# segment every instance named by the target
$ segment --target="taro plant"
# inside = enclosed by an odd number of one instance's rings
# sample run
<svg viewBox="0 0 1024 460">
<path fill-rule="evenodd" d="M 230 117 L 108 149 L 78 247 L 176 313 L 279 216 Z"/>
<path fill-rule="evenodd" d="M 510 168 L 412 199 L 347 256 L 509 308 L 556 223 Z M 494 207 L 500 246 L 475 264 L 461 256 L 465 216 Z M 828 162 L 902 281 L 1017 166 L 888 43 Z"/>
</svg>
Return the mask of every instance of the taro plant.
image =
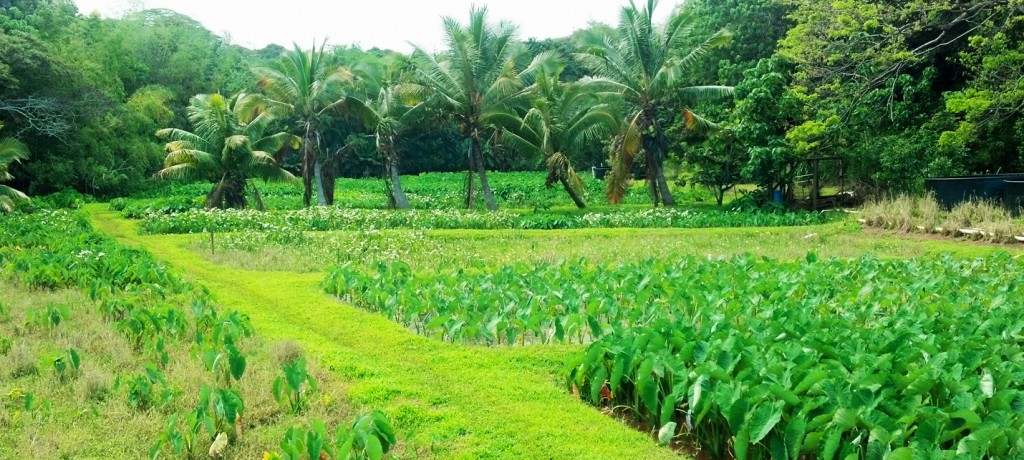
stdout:
<svg viewBox="0 0 1024 460">
<path fill-rule="evenodd" d="M 237 382 L 241 379 L 245 372 L 247 366 L 247 362 L 245 357 L 233 343 L 226 343 L 221 347 L 208 349 L 204 352 L 203 361 L 207 370 L 213 374 L 216 381 L 225 385 L 230 386 L 232 379 Z"/>
<path fill-rule="evenodd" d="M 244 400 L 236 390 L 228 388 L 216 388 L 205 386 L 200 390 L 199 401 L 195 408 L 183 416 L 177 413 L 170 416 L 163 433 L 150 449 L 150 457 L 156 459 L 163 450 L 168 450 L 176 455 L 195 458 L 202 447 L 212 439 L 221 440 L 224 445 L 216 449 L 222 453 L 229 441 L 237 440 L 242 434 L 242 415 L 244 411 Z"/>
<path fill-rule="evenodd" d="M 359 459 L 379 460 L 396 444 L 394 430 L 384 414 L 377 409 L 371 413 L 363 415 L 357 418 L 350 427 L 340 426 L 337 430 L 333 439 L 329 438 L 325 424 L 319 420 L 311 420 L 309 430 L 299 427 L 291 427 L 280 444 L 281 453 L 266 453 L 264 458 L 273 460 L 332 459 L 342 460 Z"/>
<path fill-rule="evenodd" d="M 81 359 L 76 349 L 70 348 L 53 360 L 54 373 L 60 381 L 65 381 L 77 377 L 80 373 Z"/>
<path fill-rule="evenodd" d="M 43 309 L 37 309 L 27 310 L 26 315 L 28 324 L 34 327 L 43 328 L 48 330 L 52 330 L 60 325 L 64 321 L 70 317 L 70 310 L 68 305 L 54 303 L 50 303 Z"/>
<path fill-rule="evenodd" d="M 126 382 L 128 403 L 134 409 L 144 411 L 156 406 L 165 406 L 171 403 L 175 396 L 175 392 L 168 385 L 165 374 L 155 365 L 149 364 L 145 366 L 143 374 L 131 378 Z M 162 388 L 158 393 L 156 385 L 160 384 Z"/>
<path fill-rule="evenodd" d="M 343 431 L 339 428 L 337 436 L 338 459 L 363 459 L 378 460 L 394 446 L 396 442 L 395 433 L 390 423 L 382 412 L 375 409 L 373 412 L 359 417 L 348 430 Z"/>
<path fill-rule="evenodd" d="M 300 413 L 307 407 L 308 402 L 305 398 L 306 393 L 317 390 L 317 383 L 313 376 L 307 372 L 306 358 L 300 358 L 295 360 L 284 363 L 282 367 L 283 375 L 276 378 L 273 385 L 273 393 L 276 400 L 282 404 L 287 403 L 292 413 Z"/>
</svg>

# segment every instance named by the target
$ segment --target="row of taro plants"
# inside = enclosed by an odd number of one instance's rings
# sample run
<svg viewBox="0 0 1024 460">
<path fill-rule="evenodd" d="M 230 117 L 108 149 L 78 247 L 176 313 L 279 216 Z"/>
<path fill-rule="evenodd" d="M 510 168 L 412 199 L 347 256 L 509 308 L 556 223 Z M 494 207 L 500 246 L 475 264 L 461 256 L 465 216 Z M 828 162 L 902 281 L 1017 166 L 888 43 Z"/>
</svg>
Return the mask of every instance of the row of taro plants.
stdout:
<svg viewBox="0 0 1024 460">
<path fill-rule="evenodd" d="M 968 261 L 940 255 L 917 260 L 884 260 L 871 257 L 820 260 L 809 254 L 806 260 L 787 262 L 746 256 L 715 260 L 697 258 L 597 266 L 581 262 L 495 267 L 450 268 L 416 273 L 403 264 L 379 265 L 375 270 L 344 266 L 328 275 L 324 289 L 427 334 L 455 341 L 502 344 L 554 341 L 587 342 L 586 350 L 570 368 L 566 384 L 590 403 L 615 410 L 652 430 L 664 442 L 692 442 L 713 458 L 856 458 L 879 459 L 956 458 L 1019 458 L 1024 456 L 1024 301 L 1019 293 L 1024 277 L 1019 263 L 1006 254 Z"/>
<path fill-rule="evenodd" d="M 169 413 L 165 430 L 151 447 L 150 456 L 154 458 L 166 454 L 192 458 L 206 451 L 211 457 L 222 457 L 243 433 L 246 404 L 238 385 L 249 367 L 243 344 L 254 332 L 247 317 L 236 312 L 217 311 L 206 289 L 181 280 L 147 252 L 123 246 L 94 231 L 83 214 L 66 211 L 42 211 L 33 214 L 0 215 L 0 265 L 27 287 L 44 289 L 75 288 L 86 290 L 104 319 L 127 338 L 135 353 L 149 361 L 136 375 L 121 378 L 129 406 L 142 411 L 157 409 Z M 350 428 L 341 427 L 334 438 L 310 445 L 304 437 L 301 443 L 293 439 L 300 428 L 291 429 L 281 444 L 282 454 L 267 454 L 271 458 L 379 458 L 395 443 L 394 434 L 383 415 L 376 413 L 358 420 Z M 200 388 L 194 409 L 183 413 L 172 410 L 183 396 L 166 375 L 173 347 L 190 347 L 190 356 L 197 356 L 206 372 L 206 380 Z M 283 374 L 273 385 L 275 397 L 294 412 L 302 411 L 302 394 L 316 386 L 302 359 L 284 364 Z M 77 369 L 82 358 L 72 349 L 54 363 L 56 370 Z M 47 317 L 68 318 L 68 312 L 55 311 Z M 313 420 L 313 432 L 324 423 Z"/>
<path fill-rule="evenodd" d="M 247 230 L 268 231 L 296 230 L 301 231 L 364 230 L 403 228 L 408 229 L 564 229 L 587 228 L 678 228 L 757 227 L 809 225 L 825 223 L 833 219 L 833 214 L 814 212 L 775 213 L 719 210 L 693 210 L 666 208 L 587 213 L 583 214 L 531 213 L 525 214 L 503 211 L 485 213 L 453 209 L 443 210 L 415 210 L 396 212 L 328 207 L 318 207 L 300 210 L 266 213 L 250 210 L 220 210 L 202 211 L 196 210 L 170 214 L 148 214 L 142 222 L 143 231 L 154 234 L 216 232 L 227 232 Z"/>
<path fill-rule="evenodd" d="M 148 192 L 139 193 L 131 198 L 119 198 L 111 201 L 111 207 L 131 218 L 140 218 L 149 213 L 166 214 L 204 208 L 206 195 L 211 191 L 208 183 L 178 184 L 159 184 Z M 539 209 L 573 204 L 562 189 L 543 187 L 547 173 L 537 172 L 499 172 L 490 176 L 496 199 L 501 207 Z M 426 209 L 461 208 L 465 206 L 465 173 L 429 173 L 402 177 L 402 185 L 413 208 Z M 380 178 L 352 179 L 340 178 L 336 180 L 335 205 L 344 208 L 381 209 L 388 205 Z M 267 208 L 275 210 L 302 208 L 302 186 L 292 183 L 261 183 L 256 185 Z M 584 194 L 592 204 L 604 204 L 604 181 L 584 180 L 585 190 Z M 650 204 L 645 187 L 637 183 L 626 198 L 625 203 Z M 711 194 L 699 188 L 696 193 L 699 198 L 711 200 Z M 695 193 L 681 190 L 678 193 Z"/>
</svg>

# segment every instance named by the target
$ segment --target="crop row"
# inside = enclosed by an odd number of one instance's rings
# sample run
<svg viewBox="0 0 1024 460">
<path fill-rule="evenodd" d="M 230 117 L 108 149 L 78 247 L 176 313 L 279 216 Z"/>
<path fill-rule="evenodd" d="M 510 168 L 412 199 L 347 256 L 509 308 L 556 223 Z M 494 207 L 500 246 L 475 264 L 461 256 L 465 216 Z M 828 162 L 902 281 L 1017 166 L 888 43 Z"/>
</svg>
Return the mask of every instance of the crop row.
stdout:
<svg viewBox="0 0 1024 460">
<path fill-rule="evenodd" d="M 502 207 L 521 208 L 544 208 L 560 205 L 572 206 L 569 198 L 561 188 L 544 188 L 546 173 L 536 172 L 497 172 L 489 174 L 497 201 Z M 138 218 L 150 213 L 163 214 L 203 208 L 210 186 L 206 183 L 164 185 L 132 198 L 119 198 L 111 202 L 112 207 L 131 218 Z M 465 175 L 461 173 L 426 173 L 418 176 L 402 176 L 403 187 L 412 206 L 417 209 L 460 208 L 464 206 Z M 383 182 L 378 178 L 353 179 L 338 178 L 335 185 L 335 205 L 346 208 L 379 209 L 388 207 Z M 267 207 L 274 210 L 298 209 L 302 208 L 302 188 L 298 184 L 284 183 L 256 184 Z M 584 194 L 592 204 L 604 204 L 604 182 L 584 178 L 585 190 Z M 627 196 L 625 203 L 645 204 L 650 202 L 643 184 L 636 184 Z M 703 189 L 677 191 L 694 199 L 708 201 L 712 199 L 710 193 Z"/>
<path fill-rule="evenodd" d="M 692 439 L 713 458 L 903 458 L 1015 458 L 1024 455 L 1024 301 L 1017 292 L 1024 280 L 1019 264 L 1008 255 L 964 261 L 947 256 L 910 260 L 883 260 L 871 257 L 819 260 L 811 254 L 805 261 L 783 262 L 749 256 L 716 260 L 698 259 L 595 265 L 583 261 L 499 267 L 451 267 L 415 273 L 400 262 L 367 270 L 344 265 L 325 278 L 324 290 L 397 320 L 424 334 L 462 342 L 505 344 L 553 341 L 588 342 L 586 351 L 567 375 L 567 385 L 594 404 L 623 410 L 658 433 L 661 440 Z"/>
<path fill-rule="evenodd" d="M 246 230 L 267 231 L 315 231 L 397 229 L 563 229 L 588 228 L 688 228 L 789 226 L 821 224 L 833 219 L 831 214 L 803 212 L 782 214 L 717 210 L 693 210 L 666 208 L 578 214 L 522 214 L 504 211 L 492 212 L 479 212 L 459 210 L 424 210 L 394 211 L 347 209 L 332 207 L 317 207 L 300 210 L 265 213 L 251 210 L 231 210 L 191 211 L 166 215 L 150 214 L 142 222 L 143 231 L 159 234 L 174 233 L 229 232 Z"/>
<path fill-rule="evenodd" d="M 39 289 L 77 288 L 88 292 L 103 319 L 126 338 L 133 352 L 147 362 L 137 374 L 118 377 L 129 406 L 142 412 L 157 408 L 170 413 L 166 427 L 149 451 L 152 458 L 168 455 L 191 459 L 208 449 L 212 457 L 220 457 L 242 436 L 243 416 L 248 408 L 239 385 L 249 366 L 244 345 L 254 332 L 247 317 L 237 312 L 218 311 L 205 288 L 183 281 L 146 251 L 124 247 L 108 237 L 95 232 L 83 214 L 61 210 L 0 216 L 0 266 L 26 286 Z M 335 436 L 324 437 L 322 423 L 313 421 L 314 429 L 310 432 L 297 428 L 290 429 L 281 445 L 285 458 L 297 458 L 299 450 L 314 458 L 348 458 L 379 457 L 395 442 L 393 430 L 381 413 L 358 419 L 351 428 L 340 427 Z M 273 387 L 275 399 L 295 412 L 304 410 L 308 391 L 315 390 L 315 381 L 308 375 L 304 357 L 286 363 Z M 172 410 L 195 399 L 181 393 L 176 384 L 168 380 L 172 350 L 184 348 L 206 375 L 193 410 L 180 412 Z M 77 375 L 81 361 L 91 359 L 71 349 L 53 362 L 56 375 L 63 380 Z M 71 308 L 50 306 L 29 319 L 53 329 L 70 318 Z M 38 409 L 34 393 L 23 394 L 25 411 Z M 0 337 L 0 343 L 11 343 L 8 339 Z M 311 440 L 311 432 L 320 437 Z"/>
</svg>

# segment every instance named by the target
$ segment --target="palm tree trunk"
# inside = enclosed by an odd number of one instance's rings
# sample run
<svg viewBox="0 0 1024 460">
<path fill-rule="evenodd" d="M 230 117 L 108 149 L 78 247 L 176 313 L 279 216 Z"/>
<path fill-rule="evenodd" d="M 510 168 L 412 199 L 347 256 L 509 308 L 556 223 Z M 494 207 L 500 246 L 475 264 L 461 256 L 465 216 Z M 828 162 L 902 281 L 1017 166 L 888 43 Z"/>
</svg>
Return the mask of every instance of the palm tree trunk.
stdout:
<svg viewBox="0 0 1024 460">
<path fill-rule="evenodd" d="M 667 147 L 667 140 L 663 130 L 659 125 L 655 124 L 655 160 L 654 164 L 655 168 L 655 176 L 662 201 L 665 206 L 675 206 L 676 202 L 670 191 L 664 172 L 664 164 Z"/>
<path fill-rule="evenodd" d="M 314 159 L 314 177 L 317 187 L 317 201 L 319 206 L 326 206 L 328 204 L 324 189 L 323 173 L 322 168 L 322 162 L 318 159 Z"/>
<path fill-rule="evenodd" d="M 496 211 L 498 208 L 493 192 L 490 187 L 487 177 L 486 170 L 482 153 L 482 147 L 479 140 L 474 138 L 471 143 L 476 164 L 478 176 L 479 176 L 481 184 L 481 189 L 483 193 L 485 203 L 489 211 Z"/>
<path fill-rule="evenodd" d="M 676 203 L 671 193 L 664 174 L 663 161 L 661 162 L 656 162 L 654 166 L 656 183 L 662 203 L 666 206 L 675 206 Z"/>
<path fill-rule="evenodd" d="M 254 198 L 256 202 L 257 208 L 260 212 L 266 211 L 266 208 L 258 189 L 250 180 L 248 184 L 252 187 L 254 194 Z"/>
<path fill-rule="evenodd" d="M 207 196 L 205 205 L 206 209 L 220 208 L 222 203 L 225 184 L 226 179 L 227 181 L 227 174 L 223 174 L 222 178 Z"/>
<path fill-rule="evenodd" d="M 396 161 L 390 161 L 389 167 L 391 187 L 392 200 L 396 209 L 410 209 L 410 204 L 403 191 L 400 181 L 399 169 Z"/>
<path fill-rule="evenodd" d="M 309 143 L 308 131 L 307 136 L 303 141 L 302 170 L 303 182 L 304 188 L 303 199 L 304 207 L 309 207 L 311 204 L 313 175 L 312 177 L 313 164 L 311 163 L 315 162 L 315 156 Z"/>
<path fill-rule="evenodd" d="M 465 205 L 466 209 L 472 209 L 475 200 L 474 179 L 474 172 L 477 170 L 471 141 L 467 154 L 468 167 L 466 181 L 466 192 Z"/>
<path fill-rule="evenodd" d="M 559 176 L 560 182 L 572 200 L 579 209 L 584 209 L 586 206 L 584 202 L 575 189 L 571 187 L 564 173 Z"/>
</svg>

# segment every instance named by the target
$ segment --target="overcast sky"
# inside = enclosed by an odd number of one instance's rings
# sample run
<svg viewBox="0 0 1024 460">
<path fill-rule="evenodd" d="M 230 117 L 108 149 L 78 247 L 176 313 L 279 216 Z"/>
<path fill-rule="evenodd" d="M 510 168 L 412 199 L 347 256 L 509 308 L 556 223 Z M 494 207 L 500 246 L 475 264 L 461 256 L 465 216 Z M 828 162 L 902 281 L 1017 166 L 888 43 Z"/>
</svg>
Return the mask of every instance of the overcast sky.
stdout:
<svg viewBox="0 0 1024 460">
<path fill-rule="evenodd" d="M 294 40 L 305 48 L 327 36 L 333 45 L 359 44 L 364 50 L 374 47 L 405 52 L 412 51 L 408 41 L 429 50 L 443 49 L 441 17 L 448 15 L 465 22 L 471 5 L 487 5 L 491 21 L 508 20 L 518 25 L 520 39 L 563 37 L 593 21 L 616 25 L 620 8 L 629 0 L 366 0 L 356 1 L 274 0 L 74 0 L 82 14 L 96 12 L 106 17 L 119 17 L 127 10 L 140 7 L 171 9 L 197 20 L 214 33 L 229 36 L 232 43 L 259 49 L 272 42 L 289 47 Z M 661 21 L 669 14 L 676 1 L 662 0 L 655 14 Z"/>
</svg>

